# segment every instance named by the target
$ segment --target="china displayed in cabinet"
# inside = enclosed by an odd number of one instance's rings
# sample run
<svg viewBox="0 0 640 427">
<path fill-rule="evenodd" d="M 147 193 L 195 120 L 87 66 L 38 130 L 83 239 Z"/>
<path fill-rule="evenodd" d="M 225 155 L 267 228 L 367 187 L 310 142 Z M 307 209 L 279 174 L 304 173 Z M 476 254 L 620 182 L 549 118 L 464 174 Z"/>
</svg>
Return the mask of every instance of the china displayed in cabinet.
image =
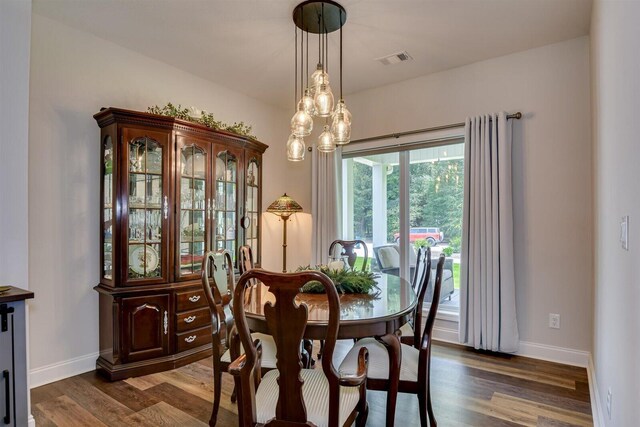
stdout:
<svg viewBox="0 0 640 427">
<path fill-rule="evenodd" d="M 207 250 L 228 249 L 236 260 L 238 247 L 245 244 L 252 246 L 256 264 L 260 264 L 260 218 L 262 171 L 262 155 L 268 146 L 255 140 L 174 118 L 114 108 L 102 109 L 94 116 L 101 130 L 101 278 L 98 286 L 100 326 L 100 355 L 97 361 L 98 369 L 113 380 L 174 368 L 211 355 L 210 318 L 200 281 L 202 260 Z"/>
</svg>

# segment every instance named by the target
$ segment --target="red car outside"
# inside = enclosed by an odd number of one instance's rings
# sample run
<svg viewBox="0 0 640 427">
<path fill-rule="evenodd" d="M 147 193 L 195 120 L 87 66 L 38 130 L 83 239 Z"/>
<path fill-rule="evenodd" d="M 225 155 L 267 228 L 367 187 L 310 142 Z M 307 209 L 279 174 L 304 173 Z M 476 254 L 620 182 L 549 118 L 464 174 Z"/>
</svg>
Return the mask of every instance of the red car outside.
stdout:
<svg viewBox="0 0 640 427">
<path fill-rule="evenodd" d="M 410 230 L 410 242 L 412 243 L 417 240 L 424 239 L 432 246 L 443 241 L 444 237 L 443 233 L 438 228 L 434 227 L 412 227 Z M 399 242 L 399 233 L 395 233 L 394 238 L 396 242 Z"/>
</svg>

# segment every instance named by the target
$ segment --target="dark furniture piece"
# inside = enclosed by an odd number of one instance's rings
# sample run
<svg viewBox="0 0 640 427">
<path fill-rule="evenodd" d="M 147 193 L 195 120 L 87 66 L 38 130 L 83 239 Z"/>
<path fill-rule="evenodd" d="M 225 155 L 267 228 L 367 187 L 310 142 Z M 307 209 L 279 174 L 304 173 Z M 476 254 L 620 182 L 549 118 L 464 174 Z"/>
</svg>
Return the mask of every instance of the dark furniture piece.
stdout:
<svg viewBox="0 0 640 427">
<path fill-rule="evenodd" d="M 28 399 L 26 357 L 26 325 L 25 300 L 35 297 L 32 292 L 12 287 L 8 290 L 0 294 L 0 412 L 0 425 L 6 425 L 18 427 L 27 425 L 29 416 L 27 403 Z"/>
<path fill-rule="evenodd" d="M 431 250 L 427 247 L 421 247 L 418 251 L 416 263 L 411 283 L 414 290 L 418 296 L 423 295 L 423 287 L 430 283 L 431 275 Z M 420 338 L 420 327 L 415 327 L 415 325 L 421 325 L 422 319 L 424 301 L 419 300 L 414 310 L 413 317 L 410 322 L 408 322 L 401 327 L 399 331 L 401 335 L 401 342 L 413 346 Z"/>
<path fill-rule="evenodd" d="M 235 278 L 231 254 L 227 251 L 222 249 L 216 253 L 208 252 L 205 256 L 202 267 L 202 286 L 209 308 L 211 318 L 214 386 L 214 398 L 212 414 L 209 423 L 212 427 L 216 425 L 221 395 L 222 372 L 228 372 L 229 363 L 241 355 L 241 349 L 238 339 L 232 339 L 234 320 L 230 304 L 234 288 Z M 262 369 L 264 373 L 275 368 L 275 345 L 271 336 L 263 334 L 252 334 L 253 339 L 260 339 L 263 344 L 263 358 Z M 235 389 L 231 400 L 235 401 Z"/>
<path fill-rule="evenodd" d="M 394 360 L 387 352 L 386 348 L 377 341 L 370 338 L 359 340 L 345 358 L 340 367 L 340 372 L 357 372 L 357 356 L 361 348 L 365 347 L 369 350 L 370 364 L 367 383 L 367 388 L 374 390 L 388 390 L 396 383 L 399 392 L 418 394 L 421 426 L 437 427 L 437 423 L 433 411 L 430 392 L 430 367 L 432 332 L 439 301 L 445 257 L 441 255 L 437 264 L 437 269 L 433 294 L 433 298 L 426 321 L 425 328 L 421 335 L 421 339 L 416 341 L 413 346 L 402 344 L 401 349 L 402 358 L 398 376 Z M 421 293 L 418 298 L 418 308 L 421 312 L 428 287 L 423 283 L 421 289 Z M 392 410 L 395 416 L 395 407 L 391 408 L 387 407 L 387 411 Z M 416 322 L 416 329 L 421 328 Z"/>
<path fill-rule="evenodd" d="M 366 243 L 361 240 L 353 240 L 349 241 L 345 240 L 336 240 L 331 243 L 329 250 L 329 257 L 333 260 L 339 260 L 342 258 L 346 258 L 347 263 L 353 270 L 357 259 L 357 255 L 355 252 L 355 248 L 359 246 L 364 249 L 364 260 L 361 269 L 363 271 L 367 270 L 368 256 L 368 249 Z M 336 254 L 337 249 L 341 250 Z"/>
<path fill-rule="evenodd" d="M 102 110 L 94 116 L 101 129 L 101 172 L 100 283 L 95 289 L 99 292 L 100 352 L 96 367 L 109 378 L 115 380 L 174 368 L 211 355 L 211 330 L 209 313 L 200 278 L 203 257 L 208 250 L 228 249 L 235 261 L 238 246 L 245 244 L 252 246 L 258 265 L 260 261 L 260 219 L 262 154 L 268 146 L 255 140 L 174 118 L 113 108 Z"/>
<path fill-rule="evenodd" d="M 417 297 L 409 282 L 397 276 L 382 274 L 377 279 L 378 292 L 376 296 L 357 294 L 343 294 L 339 296 L 341 309 L 338 339 L 357 339 L 375 336 L 388 349 L 390 357 L 398 363 L 392 364 L 392 376 L 398 376 L 400 363 L 400 341 L 395 332 L 410 319 L 417 303 Z M 326 334 L 329 315 L 327 307 L 327 296 L 323 294 L 299 294 L 295 301 L 306 304 L 309 314 L 309 320 L 304 331 L 304 338 L 315 340 L 323 340 Z M 265 303 L 274 301 L 273 296 L 265 285 L 259 284 L 249 289 L 245 298 L 245 313 L 250 330 L 269 334 L 269 330 L 265 316 Z M 392 410 L 397 398 L 398 386 L 397 382 L 389 387 L 387 395 L 387 426 L 393 425 Z M 322 356 L 322 364 L 331 357 Z"/>
<path fill-rule="evenodd" d="M 339 376 L 332 361 L 332 357 L 340 324 L 340 301 L 334 285 L 328 277 L 320 272 L 274 273 L 261 270 L 252 270 L 241 277 L 234 293 L 233 304 L 239 336 L 246 353 L 231 363 L 229 370 L 234 376 L 239 395 L 238 405 L 239 423 L 241 427 L 264 425 L 274 426 L 319 425 L 334 427 L 351 425 L 357 417 L 357 425 L 364 427 L 368 411 L 366 395 L 367 350 L 359 352 L 357 373 L 348 377 Z M 310 313 L 306 307 L 296 305 L 295 301 L 303 285 L 312 280 L 324 285 L 327 318 L 324 333 L 326 357 L 322 360 L 322 371 L 315 369 L 302 369 L 299 345 L 304 336 Z M 268 288 L 276 303 L 263 305 L 266 326 L 276 343 L 278 369 L 268 373 L 261 379 L 262 342 L 252 337 L 245 307 L 245 291 L 253 278 Z"/>
</svg>

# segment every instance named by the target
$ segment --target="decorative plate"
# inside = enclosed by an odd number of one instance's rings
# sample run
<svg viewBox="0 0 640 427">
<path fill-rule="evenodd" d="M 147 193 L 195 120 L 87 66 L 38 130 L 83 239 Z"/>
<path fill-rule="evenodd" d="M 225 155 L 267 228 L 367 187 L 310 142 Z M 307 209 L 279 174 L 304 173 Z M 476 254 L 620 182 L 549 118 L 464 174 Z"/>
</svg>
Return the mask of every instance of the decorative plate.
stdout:
<svg viewBox="0 0 640 427">
<path fill-rule="evenodd" d="M 147 171 L 153 173 L 161 173 L 162 167 L 162 157 L 161 152 L 157 151 L 148 151 L 146 161 Z"/>
<path fill-rule="evenodd" d="M 4 293 L 10 290 L 11 288 L 11 286 L 0 286 L 0 294 Z"/>
<path fill-rule="evenodd" d="M 129 267 L 136 273 L 143 275 L 145 274 L 145 265 L 146 267 L 146 272 L 152 272 L 158 267 L 159 261 L 159 256 L 157 251 L 152 247 L 148 245 L 136 246 L 129 254 Z"/>
</svg>

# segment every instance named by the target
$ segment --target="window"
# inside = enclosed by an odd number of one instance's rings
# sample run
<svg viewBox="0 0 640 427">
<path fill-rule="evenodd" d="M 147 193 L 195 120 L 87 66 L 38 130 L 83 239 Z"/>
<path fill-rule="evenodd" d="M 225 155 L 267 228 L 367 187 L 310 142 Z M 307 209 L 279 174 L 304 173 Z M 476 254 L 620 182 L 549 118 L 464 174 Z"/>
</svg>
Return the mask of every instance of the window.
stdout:
<svg viewBox="0 0 640 427">
<path fill-rule="evenodd" d="M 342 214 L 344 238 L 356 238 L 364 240 L 369 247 L 370 264 L 374 270 L 397 275 L 410 279 L 415 265 L 417 248 L 421 246 L 431 246 L 434 277 L 437 258 L 443 252 L 446 258 L 441 294 L 440 311 L 458 312 L 459 303 L 460 269 L 460 252 L 462 225 L 464 161 L 464 143 L 461 136 L 444 141 L 426 141 L 408 146 L 396 146 L 396 150 L 385 148 L 363 149 L 356 151 L 354 145 L 343 151 L 343 210 Z"/>
</svg>

